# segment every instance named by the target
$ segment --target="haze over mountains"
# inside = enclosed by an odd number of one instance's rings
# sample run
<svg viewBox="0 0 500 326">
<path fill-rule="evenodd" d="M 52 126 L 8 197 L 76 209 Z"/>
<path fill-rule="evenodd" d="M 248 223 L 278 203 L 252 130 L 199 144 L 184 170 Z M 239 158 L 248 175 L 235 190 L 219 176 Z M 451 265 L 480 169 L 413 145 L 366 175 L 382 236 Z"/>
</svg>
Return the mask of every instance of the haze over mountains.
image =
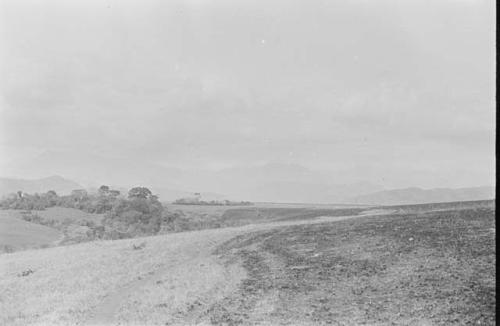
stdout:
<svg viewBox="0 0 500 326">
<path fill-rule="evenodd" d="M 490 186 L 484 186 L 482 187 L 475 187 L 452 189 L 446 188 L 423 189 L 414 187 L 410 188 L 402 189 L 386 190 L 356 197 L 349 200 L 349 202 L 357 204 L 380 205 L 392 205 L 413 204 L 462 201 L 482 200 L 495 198 L 495 188 Z"/>
<path fill-rule="evenodd" d="M 196 178 L 203 178 L 204 182 L 213 182 L 214 189 L 221 192 L 200 191 L 204 200 L 220 199 L 249 200 L 259 202 L 308 203 L 339 203 L 377 205 L 391 205 L 493 199 L 495 195 L 494 187 L 489 186 L 452 189 L 448 188 L 423 189 L 415 187 L 400 189 L 384 190 L 382 186 L 364 182 L 349 184 L 336 184 L 320 173 L 310 171 L 299 166 L 290 166 L 275 164 L 271 164 L 255 168 L 247 168 L 229 169 L 212 174 L 197 174 Z M 69 194 L 72 190 L 84 188 L 95 192 L 96 186 L 85 187 L 74 181 L 58 176 L 50 177 L 30 180 L 26 179 L 0 178 L 0 195 L 4 195 L 22 190 L 27 193 L 42 193 L 53 189 L 60 194 Z M 149 187 L 165 201 L 171 201 L 183 197 L 189 196 L 200 190 L 193 187 L 191 191 L 175 189 L 163 186 L 157 182 L 152 185 L 142 183 L 127 185 L 111 185 L 125 194 L 129 187 L 136 185 L 143 185 Z M 178 182 L 183 176 L 178 175 Z M 295 179 L 289 178 L 295 175 Z"/>
<path fill-rule="evenodd" d="M 94 190 L 102 184 L 108 185 L 125 193 L 131 187 L 140 185 L 148 187 L 166 201 L 171 201 L 200 192 L 205 200 L 222 199 L 262 202 L 378 204 L 382 205 L 482 199 L 494 198 L 494 187 L 475 187 L 471 188 L 457 187 L 440 188 L 436 187 L 412 188 L 387 185 L 381 180 L 374 178 L 375 182 L 359 178 L 343 171 L 336 172 L 316 170 L 297 164 L 275 162 L 215 169 L 201 169 L 169 167 L 154 163 L 143 157 L 127 160 L 88 153 L 75 153 L 69 156 L 67 152 L 47 151 L 27 161 L 16 163 L 15 175 L 27 175 L 26 180 L 12 178 L 1 179 L 0 186 L 1 195 L 22 190 L 29 193 L 53 190 L 63 194 L 79 188 Z M 39 178 L 47 175 L 55 175 L 48 178 Z M 406 186 L 416 186 L 409 181 Z M 60 174 L 66 178 L 56 177 Z M 441 184 L 438 179 L 436 183 Z"/>
<path fill-rule="evenodd" d="M 0 178 L 0 195 L 4 195 L 21 191 L 32 194 L 35 193 L 43 193 L 52 190 L 56 191 L 59 194 L 69 194 L 72 190 L 84 188 L 81 185 L 71 180 L 69 180 L 59 176 L 51 176 L 46 178 L 27 180 L 29 179 L 4 178 Z"/>
</svg>

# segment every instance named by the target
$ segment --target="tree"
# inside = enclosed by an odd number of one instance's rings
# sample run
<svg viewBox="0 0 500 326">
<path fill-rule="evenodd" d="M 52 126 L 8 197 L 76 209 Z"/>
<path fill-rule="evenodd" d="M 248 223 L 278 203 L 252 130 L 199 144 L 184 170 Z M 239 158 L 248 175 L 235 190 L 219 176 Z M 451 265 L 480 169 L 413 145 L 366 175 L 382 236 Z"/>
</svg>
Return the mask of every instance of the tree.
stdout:
<svg viewBox="0 0 500 326">
<path fill-rule="evenodd" d="M 152 193 L 148 188 L 142 187 L 133 187 L 128 193 L 128 198 L 130 199 L 137 198 L 146 199 L 150 198 L 151 195 L 152 197 Z"/>
<path fill-rule="evenodd" d="M 110 190 L 109 186 L 103 185 L 98 189 L 98 192 L 100 196 L 104 196 L 109 194 Z"/>
<path fill-rule="evenodd" d="M 109 193 L 110 196 L 114 197 L 118 197 L 120 195 L 120 191 L 116 190 L 110 190 Z"/>
<path fill-rule="evenodd" d="M 88 197 L 88 194 L 86 190 L 84 189 L 76 189 L 71 192 L 71 196 L 79 200 L 83 199 L 84 198 Z"/>
<path fill-rule="evenodd" d="M 112 233 L 120 231 L 128 237 L 157 234 L 160 230 L 163 218 L 164 207 L 159 201 L 157 196 L 153 195 L 148 188 L 140 187 L 133 187 L 128 194 L 128 199 L 120 198 L 115 199 L 111 208 L 107 213 L 103 222 L 107 234 L 113 238 Z"/>
<path fill-rule="evenodd" d="M 58 197 L 57 193 L 53 190 L 49 190 L 45 195 L 44 197 L 45 197 L 47 202 L 47 206 L 50 207 L 57 205 L 59 197 Z"/>
</svg>

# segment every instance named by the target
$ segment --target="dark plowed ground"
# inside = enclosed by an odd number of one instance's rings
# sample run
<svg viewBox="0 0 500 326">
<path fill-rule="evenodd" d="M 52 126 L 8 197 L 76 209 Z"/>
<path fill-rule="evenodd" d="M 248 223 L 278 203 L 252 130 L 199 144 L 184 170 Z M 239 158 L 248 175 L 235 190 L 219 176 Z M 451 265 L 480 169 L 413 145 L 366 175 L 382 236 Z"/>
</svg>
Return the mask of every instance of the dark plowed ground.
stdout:
<svg viewBox="0 0 500 326">
<path fill-rule="evenodd" d="M 236 292 L 211 306 L 198 322 L 232 325 L 243 324 L 318 324 L 351 325 L 355 324 L 404 325 L 494 325 L 496 301 L 495 238 L 494 209 L 470 209 L 466 210 L 360 218 L 333 223 L 300 225 L 242 235 L 219 247 L 217 253 L 229 263 L 241 261 L 249 274 Z"/>
</svg>

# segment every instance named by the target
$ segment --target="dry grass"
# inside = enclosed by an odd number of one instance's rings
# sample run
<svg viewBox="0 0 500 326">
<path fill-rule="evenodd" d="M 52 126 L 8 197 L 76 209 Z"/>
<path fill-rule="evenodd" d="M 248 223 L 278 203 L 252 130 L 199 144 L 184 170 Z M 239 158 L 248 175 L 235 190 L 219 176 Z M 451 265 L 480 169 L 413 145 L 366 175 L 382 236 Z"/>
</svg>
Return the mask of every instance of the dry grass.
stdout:
<svg viewBox="0 0 500 326">
<path fill-rule="evenodd" d="M 9 252 L 27 249 L 38 248 L 50 245 L 62 237 L 62 234 L 56 230 L 45 226 L 32 223 L 22 220 L 19 211 L 7 210 L 0 210 L 0 252 Z"/>
<path fill-rule="evenodd" d="M 236 264 L 226 267 L 208 252 L 197 254 L 188 261 L 174 263 L 168 271 L 168 275 L 164 274 L 154 278 L 154 282 L 150 281 L 136 290 L 128 293 L 116 316 L 121 325 L 138 325 L 142 324 L 153 325 L 183 325 L 196 322 L 196 316 L 212 302 L 220 300 L 237 290 L 239 284 L 246 276 L 245 270 Z M 210 246 L 210 252 L 215 248 Z"/>
<path fill-rule="evenodd" d="M 163 276 L 176 275 L 183 278 L 181 284 L 187 286 L 191 284 L 193 288 L 178 286 L 179 295 L 173 292 L 173 296 L 190 298 L 191 293 L 204 293 L 197 287 L 202 285 L 210 287 L 211 282 L 220 282 L 221 278 L 211 277 L 199 278 L 207 271 L 213 270 L 218 275 L 216 263 L 212 260 L 206 260 L 215 246 L 229 239 L 236 233 L 232 229 L 189 232 L 145 238 L 114 241 L 99 241 L 71 246 L 51 248 L 33 251 L 28 251 L 0 255 L 0 325 L 71 325 L 84 322 L 90 318 L 97 307 L 102 304 L 105 297 L 115 293 L 119 293 L 142 278 L 149 278 L 153 275 Z M 134 250 L 133 245 L 146 241 L 146 246 L 141 250 Z M 17 276 L 22 272 L 30 269 L 34 272 L 26 276 Z M 164 293 L 157 293 L 158 300 L 163 300 Z M 196 268 L 200 262 L 208 265 L 203 268 Z M 143 291 L 152 291 L 146 287 Z M 154 295 L 151 300 L 157 302 Z M 123 299 L 126 292 L 119 299 Z"/>
</svg>

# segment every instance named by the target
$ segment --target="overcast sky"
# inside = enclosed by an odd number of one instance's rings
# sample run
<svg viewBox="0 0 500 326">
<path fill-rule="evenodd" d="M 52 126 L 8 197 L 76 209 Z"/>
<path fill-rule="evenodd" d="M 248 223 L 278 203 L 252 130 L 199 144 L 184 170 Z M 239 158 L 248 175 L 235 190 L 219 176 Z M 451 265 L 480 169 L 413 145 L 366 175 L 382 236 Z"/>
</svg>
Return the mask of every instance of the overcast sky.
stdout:
<svg viewBox="0 0 500 326">
<path fill-rule="evenodd" d="M 57 153 L 54 157 L 91 155 L 116 160 L 125 179 L 127 167 L 144 162 L 194 171 L 256 166 L 270 163 L 297 164 L 311 170 L 326 171 L 346 183 L 353 179 L 373 182 L 387 186 L 453 187 L 492 184 L 494 179 L 495 85 L 495 0 L 449 0 L 387 1 L 335 0 L 151 1 L 62 1 L 0 1 L 0 176 L 39 177 L 51 172 L 36 166 L 37 158 Z M 72 178 L 88 180 L 93 177 L 75 168 Z"/>
</svg>

